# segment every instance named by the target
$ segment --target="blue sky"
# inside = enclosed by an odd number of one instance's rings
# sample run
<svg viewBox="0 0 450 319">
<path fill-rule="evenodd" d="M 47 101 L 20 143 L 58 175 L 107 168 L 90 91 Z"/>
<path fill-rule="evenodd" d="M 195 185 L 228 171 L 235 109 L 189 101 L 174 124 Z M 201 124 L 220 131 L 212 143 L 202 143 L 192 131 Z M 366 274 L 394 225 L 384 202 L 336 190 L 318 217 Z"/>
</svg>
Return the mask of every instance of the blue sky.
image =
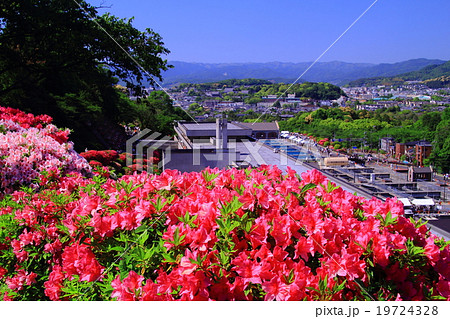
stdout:
<svg viewBox="0 0 450 319">
<path fill-rule="evenodd" d="M 135 17 L 134 26 L 142 30 L 148 27 L 161 35 L 166 46 L 171 52 L 166 58 L 172 61 L 215 63 L 224 62 L 304 62 L 313 61 L 319 57 L 375 0 L 271 0 L 230 0 L 224 1 L 202 0 L 87 0 L 92 5 L 112 6 L 110 8 L 98 9 L 100 13 L 109 12 L 121 18 Z M 393 63 L 415 58 L 435 58 L 450 61 L 450 0 L 379 0 L 319 61 L 369 62 L 374 63 Z"/>
</svg>

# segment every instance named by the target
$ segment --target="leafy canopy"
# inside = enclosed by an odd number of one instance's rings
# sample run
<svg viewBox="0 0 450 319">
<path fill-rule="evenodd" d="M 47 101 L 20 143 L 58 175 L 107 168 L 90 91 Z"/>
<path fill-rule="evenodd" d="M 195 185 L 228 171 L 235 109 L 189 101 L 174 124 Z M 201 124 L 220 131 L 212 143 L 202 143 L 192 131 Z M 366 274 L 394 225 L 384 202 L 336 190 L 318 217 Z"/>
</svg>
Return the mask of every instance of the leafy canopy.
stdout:
<svg viewBox="0 0 450 319">
<path fill-rule="evenodd" d="M 125 83 L 130 93 L 139 96 L 144 94 L 143 83 L 155 84 L 154 78 L 161 80 L 161 71 L 168 68 L 167 61 L 161 57 L 169 52 L 164 46 L 160 35 L 149 29 L 141 31 L 133 27 L 131 19 L 121 19 L 109 14 L 99 15 L 96 8 L 83 1 L 79 1 L 81 8 L 72 0 L 22 0 L 18 1 L 1 1 L 0 6 L 0 103 L 6 106 L 16 107 L 37 114 L 45 113 L 55 118 L 55 124 L 73 128 L 76 134 L 71 138 L 77 141 L 105 134 L 102 132 L 95 132 L 96 121 L 109 122 L 116 124 L 130 106 L 128 102 L 124 103 L 114 86 L 120 80 Z M 117 43 L 125 49 L 120 48 Z"/>
</svg>

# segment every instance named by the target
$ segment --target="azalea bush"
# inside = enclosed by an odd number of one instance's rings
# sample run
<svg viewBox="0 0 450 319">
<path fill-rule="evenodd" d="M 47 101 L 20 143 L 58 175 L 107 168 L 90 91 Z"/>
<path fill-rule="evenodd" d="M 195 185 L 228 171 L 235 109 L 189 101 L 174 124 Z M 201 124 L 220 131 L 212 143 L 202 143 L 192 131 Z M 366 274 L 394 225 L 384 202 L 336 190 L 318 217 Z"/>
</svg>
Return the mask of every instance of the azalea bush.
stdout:
<svg viewBox="0 0 450 319">
<path fill-rule="evenodd" d="M 96 150 L 90 150 L 79 154 L 88 161 L 91 167 L 98 168 L 103 168 L 112 173 L 111 177 L 120 177 L 124 175 L 128 175 L 134 172 L 149 171 L 156 173 L 159 172 L 158 164 L 160 161 L 160 155 L 158 151 L 154 151 L 154 157 L 144 158 L 133 158 L 132 154 L 124 153 L 119 154 L 116 150 L 104 150 L 100 151 Z"/>
<path fill-rule="evenodd" d="M 80 155 L 89 161 L 96 161 L 100 163 L 101 165 L 106 166 L 110 165 L 113 162 L 119 160 L 119 155 L 117 151 L 113 150 L 105 150 L 101 151 L 95 150 L 91 150 L 84 152 L 80 153 Z"/>
<path fill-rule="evenodd" d="M 62 173 L 79 172 L 85 174 L 90 174 L 90 167 L 85 159 L 78 155 L 73 149 L 73 144 L 68 141 L 69 130 L 60 130 L 50 122 L 53 120 L 47 115 L 35 116 L 14 109 L 8 108 L 0 107 L 0 192 L 10 193 L 18 189 L 22 186 L 36 186 L 35 180 L 42 172 L 54 169 L 61 170 Z"/>
<path fill-rule="evenodd" d="M 0 292 L 4 299 L 23 300 L 346 300 L 412 300 L 449 299 L 449 248 L 443 240 L 431 234 L 426 226 L 403 217 L 402 203 L 390 198 L 384 203 L 374 199 L 368 201 L 344 191 L 333 184 L 317 171 L 304 172 L 300 179 L 292 169 L 285 175 L 275 167 L 266 166 L 256 169 L 207 170 L 184 174 L 166 169 L 161 175 L 139 174 L 123 177 L 116 181 L 98 175 L 89 179 L 77 174 L 45 178 L 40 182 L 41 192 L 19 191 L 5 197 L 1 203 L 0 218 Z"/>
<path fill-rule="evenodd" d="M 367 200 L 344 191 L 315 170 L 299 175 L 289 168 L 286 173 L 273 166 L 236 170 L 205 169 L 201 172 L 182 173 L 167 169 L 159 175 L 139 172 L 113 179 L 108 165 L 124 156 L 110 153 L 88 159 L 97 163 L 92 175 L 84 174 L 86 161 L 68 157 L 67 141 L 59 141 L 50 134 L 62 135 L 60 130 L 50 127 L 50 120 L 8 110 L 10 118 L 3 118 L 0 137 L 18 141 L 13 148 L 2 147 L 1 175 L 20 182 L 20 189 L 11 181 L 0 192 L 0 299 L 7 300 L 423 300 L 450 299 L 450 253 L 448 243 L 431 233 L 425 223 L 404 218 L 402 203 L 393 198 L 382 202 L 376 199 Z M 29 166 L 17 166 L 13 174 L 6 175 L 4 165 L 12 157 Z M 48 160 L 47 151 L 58 160 L 47 166 L 38 166 Z M 132 164 L 144 166 L 155 160 L 148 159 Z M 21 148 L 27 155 L 15 154 L 15 148 Z M 56 143 L 65 149 L 66 153 L 59 153 Z M 82 163 L 80 167 L 68 170 L 75 163 Z M 104 159 L 111 155 L 110 163 Z"/>
</svg>

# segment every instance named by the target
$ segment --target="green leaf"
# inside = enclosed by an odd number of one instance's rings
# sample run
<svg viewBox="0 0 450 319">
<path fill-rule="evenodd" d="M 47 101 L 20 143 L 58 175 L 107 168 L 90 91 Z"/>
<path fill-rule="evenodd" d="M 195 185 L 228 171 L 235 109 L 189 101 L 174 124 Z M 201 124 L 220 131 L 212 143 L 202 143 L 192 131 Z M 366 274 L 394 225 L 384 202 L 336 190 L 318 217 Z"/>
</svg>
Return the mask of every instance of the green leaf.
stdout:
<svg viewBox="0 0 450 319">
<path fill-rule="evenodd" d="M 228 203 L 225 204 L 219 201 L 220 205 L 221 203 L 221 208 L 219 209 L 221 213 L 221 215 L 225 217 L 235 212 L 244 205 L 240 202 L 237 196 L 234 196 L 232 200 Z"/>
<path fill-rule="evenodd" d="M 216 219 L 217 224 L 218 224 L 220 229 L 224 229 L 225 227 L 225 226 L 222 220 L 220 219 Z"/>
<path fill-rule="evenodd" d="M 162 198 L 163 197 L 159 196 L 157 197 L 155 202 L 152 201 L 151 203 L 154 207 L 157 212 L 160 213 L 163 208 L 164 207 L 166 203 L 164 203 L 162 202 Z"/>
<path fill-rule="evenodd" d="M 295 276 L 294 273 L 294 269 L 290 269 L 292 270 L 290 271 L 288 276 L 284 275 L 283 276 L 287 284 L 291 284 L 294 280 Z"/>
<path fill-rule="evenodd" d="M 450 245 L 450 241 L 445 241 L 445 239 L 443 238 L 439 238 L 435 239 L 435 244 L 439 247 L 441 251 L 445 249 L 446 247 Z"/>
<path fill-rule="evenodd" d="M 220 173 L 212 174 L 211 175 L 208 171 L 204 170 L 202 174 L 206 182 L 209 182 L 213 180 L 218 177 Z"/>
<path fill-rule="evenodd" d="M 397 223 L 397 217 L 392 217 L 392 215 L 390 211 L 389 211 L 383 219 L 383 216 L 381 214 L 377 214 L 377 216 L 376 216 L 381 222 L 381 226 L 386 227 L 393 224 Z"/>
<path fill-rule="evenodd" d="M 317 187 L 317 185 L 313 183 L 309 183 L 305 185 L 301 188 L 300 194 L 304 194 L 308 191 L 316 187 Z"/>
<path fill-rule="evenodd" d="M 431 299 L 434 300 L 447 300 L 447 298 L 443 296 L 439 295 L 434 295 L 436 296 L 431 296 Z"/>
<path fill-rule="evenodd" d="M 315 288 L 311 287 L 305 287 L 306 289 L 314 291 L 318 293 L 320 293 L 320 291 Z"/>
<path fill-rule="evenodd" d="M 327 190 L 328 193 L 330 193 L 335 190 L 339 188 L 339 186 L 333 186 L 332 182 L 330 181 L 328 181 Z"/>
<path fill-rule="evenodd" d="M 409 221 L 410 219 L 411 223 L 416 227 L 414 228 L 420 228 L 422 226 L 427 224 L 429 222 L 427 221 L 422 221 L 422 219 L 420 218 L 417 220 L 416 220 L 412 217 L 410 217 Z"/>
<path fill-rule="evenodd" d="M 116 247 L 112 247 L 108 248 L 108 251 L 115 251 L 122 252 L 124 251 L 124 247 L 120 246 L 114 246 Z"/>
<path fill-rule="evenodd" d="M 247 221 L 245 224 L 244 228 L 245 232 L 249 233 L 251 231 L 253 223 L 251 222 L 253 221 Z"/>
<path fill-rule="evenodd" d="M 331 205 L 331 201 L 327 201 L 326 203 L 323 199 L 324 198 L 318 197 L 316 199 L 319 204 L 319 205 L 324 207 L 329 205 L 330 203 Z"/>
<path fill-rule="evenodd" d="M 176 257 L 172 256 L 172 254 L 170 253 L 162 253 L 162 255 L 164 258 L 163 262 L 166 263 L 175 263 L 176 261 Z"/>
<path fill-rule="evenodd" d="M 408 238 L 406 243 L 407 253 L 410 257 L 421 256 L 419 255 L 424 255 L 425 249 L 422 247 L 415 246 L 413 241 L 409 238 Z"/>
<path fill-rule="evenodd" d="M 326 291 L 328 280 L 328 276 L 327 274 L 323 280 L 320 279 L 319 282 L 319 288 L 320 292 L 324 293 Z"/>
<path fill-rule="evenodd" d="M 386 216 L 385 221 L 385 226 L 388 226 L 396 223 L 397 221 L 397 217 L 392 217 L 392 215 L 390 211 L 389 211 Z"/>
<path fill-rule="evenodd" d="M 198 215 L 196 215 L 190 216 L 189 212 L 186 212 L 184 216 L 178 216 L 178 219 L 183 223 L 187 225 L 188 225 L 193 228 L 194 228 L 198 226 L 194 224 L 194 221 L 197 219 Z"/>
<path fill-rule="evenodd" d="M 345 280 L 340 284 L 338 285 L 333 287 L 333 291 L 336 292 L 338 292 L 344 289 L 345 287 L 345 283 L 346 285 L 347 280 Z"/>
<path fill-rule="evenodd" d="M 148 232 L 146 229 L 140 236 L 138 240 L 138 242 L 140 245 L 144 245 L 147 240 L 148 240 L 149 236 Z"/>
</svg>

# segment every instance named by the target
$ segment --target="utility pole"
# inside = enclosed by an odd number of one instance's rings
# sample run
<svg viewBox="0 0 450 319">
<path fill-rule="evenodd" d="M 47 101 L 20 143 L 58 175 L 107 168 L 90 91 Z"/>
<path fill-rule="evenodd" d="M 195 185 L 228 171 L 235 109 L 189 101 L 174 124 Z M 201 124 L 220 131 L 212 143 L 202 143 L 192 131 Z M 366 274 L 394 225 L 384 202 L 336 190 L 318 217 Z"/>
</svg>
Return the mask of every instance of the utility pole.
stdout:
<svg viewBox="0 0 450 319">
<path fill-rule="evenodd" d="M 367 138 L 367 133 L 365 130 L 364 135 L 364 142 L 363 153 L 365 153 L 365 150 Z"/>
<path fill-rule="evenodd" d="M 446 201 L 446 195 L 447 179 L 447 174 L 445 174 L 444 177 L 444 182 L 443 186 L 444 190 L 444 197 L 443 195 L 444 201 L 444 205 Z"/>
</svg>

